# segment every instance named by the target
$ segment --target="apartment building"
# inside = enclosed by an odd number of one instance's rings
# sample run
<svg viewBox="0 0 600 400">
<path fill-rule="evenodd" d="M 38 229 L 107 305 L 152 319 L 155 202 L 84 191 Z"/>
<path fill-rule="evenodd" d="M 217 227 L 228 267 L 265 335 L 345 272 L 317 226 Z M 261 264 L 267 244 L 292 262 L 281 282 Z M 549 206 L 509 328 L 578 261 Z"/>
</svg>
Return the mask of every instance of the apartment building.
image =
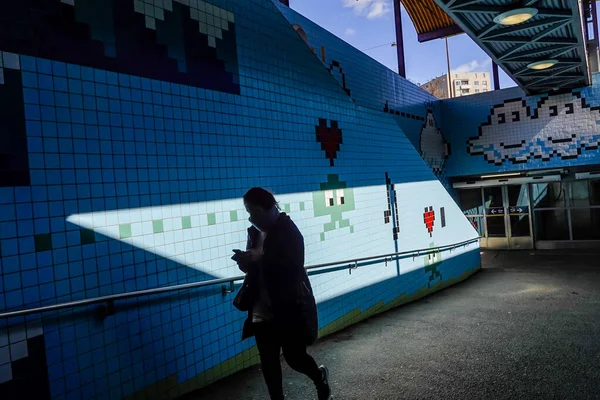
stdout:
<svg viewBox="0 0 600 400">
<path fill-rule="evenodd" d="M 491 79 L 491 74 L 488 72 L 469 72 L 467 73 L 452 73 L 450 77 L 450 85 L 448 85 L 448 74 L 435 78 L 424 84 L 420 85 L 424 90 L 441 99 L 445 99 L 450 97 L 449 92 L 449 87 L 452 93 L 452 97 L 457 97 L 486 92 L 492 90 Z"/>
</svg>

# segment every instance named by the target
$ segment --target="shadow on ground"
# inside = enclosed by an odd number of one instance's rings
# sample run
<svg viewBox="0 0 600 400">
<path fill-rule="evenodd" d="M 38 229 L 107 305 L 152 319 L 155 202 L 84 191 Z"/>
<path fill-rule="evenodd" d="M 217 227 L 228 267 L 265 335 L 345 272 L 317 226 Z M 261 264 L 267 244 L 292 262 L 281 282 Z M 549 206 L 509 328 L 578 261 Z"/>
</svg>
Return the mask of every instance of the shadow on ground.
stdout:
<svg viewBox="0 0 600 400">
<path fill-rule="evenodd" d="M 310 349 L 316 360 L 329 366 L 335 400 L 369 399 L 600 399 L 600 254 L 544 252 L 484 252 L 482 271 L 466 281 L 416 302 L 372 318 L 322 340 Z M 218 399 L 223 400 L 268 400 L 260 369 L 253 367 L 186 396 L 182 400 Z M 284 368 L 284 386 L 289 400 L 317 399 L 308 379 L 292 371 L 283 362 Z"/>
</svg>

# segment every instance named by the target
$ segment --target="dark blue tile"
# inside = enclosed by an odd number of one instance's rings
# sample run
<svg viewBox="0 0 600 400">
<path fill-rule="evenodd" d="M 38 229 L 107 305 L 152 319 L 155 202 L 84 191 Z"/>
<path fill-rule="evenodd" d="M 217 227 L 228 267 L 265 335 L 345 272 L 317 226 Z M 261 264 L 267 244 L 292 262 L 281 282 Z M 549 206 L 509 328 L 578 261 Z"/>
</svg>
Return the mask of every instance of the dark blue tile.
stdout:
<svg viewBox="0 0 600 400">
<path fill-rule="evenodd" d="M 16 238 L 18 235 L 17 227 L 18 225 L 17 221 L 8 221 L 10 222 L 6 222 L 0 223 L 0 239 L 3 239 Z"/>
<path fill-rule="evenodd" d="M 77 79 L 81 79 L 81 67 L 77 65 L 69 64 L 67 66 L 67 74 L 69 78 Z"/>
<path fill-rule="evenodd" d="M 23 305 L 23 298 L 22 291 L 20 290 L 16 290 L 14 291 L 6 292 L 4 295 L 6 307 L 9 309 L 19 307 Z"/>
</svg>

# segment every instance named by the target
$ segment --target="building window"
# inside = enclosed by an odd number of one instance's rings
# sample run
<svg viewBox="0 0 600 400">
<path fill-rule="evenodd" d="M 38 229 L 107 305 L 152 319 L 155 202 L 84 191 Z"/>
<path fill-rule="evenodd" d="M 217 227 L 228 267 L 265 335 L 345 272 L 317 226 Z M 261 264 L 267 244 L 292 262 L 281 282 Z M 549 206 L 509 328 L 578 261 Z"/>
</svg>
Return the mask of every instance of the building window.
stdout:
<svg viewBox="0 0 600 400">
<path fill-rule="evenodd" d="M 458 86 L 460 85 L 460 81 L 455 81 L 455 85 Z"/>
<path fill-rule="evenodd" d="M 475 89 L 475 93 L 479 93 L 480 92 L 479 89 Z"/>
<path fill-rule="evenodd" d="M 479 81 L 474 81 L 474 85 L 477 86 L 479 85 Z"/>
<path fill-rule="evenodd" d="M 483 81 L 483 86 L 487 86 L 487 81 Z"/>
</svg>

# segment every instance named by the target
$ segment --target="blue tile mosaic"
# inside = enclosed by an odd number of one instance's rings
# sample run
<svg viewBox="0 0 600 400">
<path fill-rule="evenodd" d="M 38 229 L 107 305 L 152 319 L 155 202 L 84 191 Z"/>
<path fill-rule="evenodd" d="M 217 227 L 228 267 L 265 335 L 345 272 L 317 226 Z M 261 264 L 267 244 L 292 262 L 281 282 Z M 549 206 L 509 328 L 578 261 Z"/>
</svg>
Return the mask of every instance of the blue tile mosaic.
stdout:
<svg viewBox="0 0 600 400">
<path fill-rule="evenodd" d="M 244 246 L 247 222 L 241 197 L 247 188 L 260 185 L 271 190 L 304 234 L 307 264 L 437 246 L 473 238 L 477 235 L 437 178 L 445 169 L 447 145 L 439 130 L 440 107 L 430 96 L 320 28 L 303 22 L 326 49 L 325 61 L 318 58 L 290 24 L 291 14 L 264 0 L 46 1 L 27 0 L 13 3 L 0 16 L 0 50 L 11 62 L 2 67 L 4 80 L 0 85 L 0 129 L 0 311 L 238 275 L 237 267 L 229 260 L 230 249 Z M 223 295 L 217 287 L 117 302 L 114 315 L 102 314 L 99 306 L 44 314 L 33 326 L 23 320 L 0 321 L 0 340 L 7 331 L 29 356 L 19 360 L 3 360 L 12 378 L 0 383 L 0 397 L 11 399 L 18 393 L 39 399 L 123 398 L 134 395 L 175 397 L 185 388 L 197 387 L 257 361 L 250 351 L 255 342 L 239 340 L 244 316 L 231 306 L 232 294 Z M 419 291 L 434 281 L 447 282 L 479 266 L 478 246 L 456 249 L 441 265 L 429 266 L 423 256 L 401 260 L 386 268 L 385 263 L 311 276 L 319 306 L 321 328 L 329 327 L 348 313 Z M 14 21 L 28 24 L 33 34 L 14 42 L 10 33 L 20 29 Z M 423 209 L 445 210 L 445 226 L 432 213 L 425 224 Z M 36 385 L 28 385 L 26 370 L 35 371 Z"/>
</svg>

